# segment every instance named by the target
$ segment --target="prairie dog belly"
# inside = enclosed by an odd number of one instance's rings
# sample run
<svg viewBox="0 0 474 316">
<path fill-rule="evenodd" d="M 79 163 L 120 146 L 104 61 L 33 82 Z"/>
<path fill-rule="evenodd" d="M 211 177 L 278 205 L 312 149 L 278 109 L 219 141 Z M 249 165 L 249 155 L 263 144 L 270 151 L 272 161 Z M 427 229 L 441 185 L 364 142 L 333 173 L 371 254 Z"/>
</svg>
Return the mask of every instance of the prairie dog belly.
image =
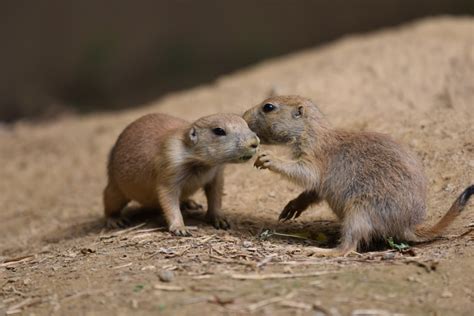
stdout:
<svg viewBox="0 0 474 316">
<path fill-rule="evenodd" d="M 157 208 L 160 207 L 158 200 L 157 189 L 159 185 L 173 186 L 180 187 L 176 184 L 164 183 L 166 177 L 158 172 L 155 174 L 151 173 L 143 173 L 138 177 L 123 177 L 118 185 L 124 194 L 131 200 L 133 200 L 144 206 Z M 207 183 L 211 182 L 216 175 L 218 168 L 214 167 L 214 168 L 203 170 L 202 169 L 190 170 L 185 178 L 180 181 L 183 181 L 180 197 L 180 201 L 189 197 L 205 186 Z M 139 176 L 139 173 L 134 174 Z"/>
</svg>

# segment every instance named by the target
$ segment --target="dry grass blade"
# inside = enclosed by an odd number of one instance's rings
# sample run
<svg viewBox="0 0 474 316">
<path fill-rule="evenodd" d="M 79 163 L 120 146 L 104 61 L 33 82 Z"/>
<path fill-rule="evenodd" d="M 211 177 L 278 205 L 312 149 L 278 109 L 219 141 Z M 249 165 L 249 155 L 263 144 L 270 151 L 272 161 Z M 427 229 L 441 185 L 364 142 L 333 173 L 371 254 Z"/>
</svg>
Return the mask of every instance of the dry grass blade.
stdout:
<svg viewBox="0 0 474 316">
<path fill-rule="evenodd" d="M 387 312 L 389 311 L 374 309 L 362 309 L 358 310 L 354 310 L 351 314 L 353 316 L 385 316 L 394 315 L 394 314 Z"/>
<path fill-rule="evenodd" d="M 287 300 L 284 300 L 280 302 L 279 301 L 279 305 L 285 307 L 294 308 L 298 309 L 309 310 L 313 309 L 313 306 L 309 304 L 305 303 Z"/>
<path fill-rule="evenodd" d="M 167 291 L 184 291 L 185 289 L 183 287 L 171 285 L 159 284 L 155 284 L 154 287 L 154 289 L 158 290 Z"/>
<path fill-rule="evenodd" d="M 142 223 L 137 225 L 129 228 L 118 231 L 115 232 L 109 235 L 101 236 L 99 238 L 100 240 L 113 238 L 116 237 L 123 235 L 136 230 L 146 225 L 146 221 Z"/>
<path fill-rule="evenodd" d="M 0 267 L 5 267 L 21 263 L 32 260 L 35 256 L 36 255 L 27 255 L 25 256 L 17 257 L 4 260 L 4 262 L 0 264 Z"/>
<path fill-rule="evenodd" d="M 132 266 L 133 263 L 131 262 L 126 264 L 125 264 L 112 267 L 111 269 L 116 270 L 114 269 L 119 269 L 127 267 Z"/>
<path fill-rule="evenodd" d="M 204 279 L 208 279 L 212 277 L 212 275 L 207 274 L 205 275 L 201 275 L 190 277 L 193 279 L 197 280 Z"/>
<path fill-rule="evenodd" d="M 25 307 L 31 306 L 35 304 L 40 303 L 42 300 L 38 298 L 36 299 L 28 298 L 23 301 L 8 308 L 8 309 L 5 313 L 6 315 L 17 314 L 15 313 L 20 313 L 22 308 Z"/>
<path fill-rule="evenodd" d="M 199 240 L 197 241 L 201 244 L 203 244 L 209 241 L 215 237 L 217 236 L 214 234 L 212 235 L 203 237 Z"/>
<path fill-rule="evenodd" d="M 80 292 L 67 296 L 63 298 L 62 302 L 65 302 L 86 296 L 90 296 L 95 295 L 106 291 L 102 289 L 98 290 L 89 290 Z"/>
<path fill-rule="evenodd" d="M 182 256 L 188 252 L 192 247 L 193 246 L 189 246 L 187 247 L 180 252 L 175 255 L 177 256 Z"/>
<path fill-rule="evenodd" d="M 154 228 L 142 229 L 134 231 L 135 236 L 136 235 L 140 234 L 144 234 L 154 232 L 167 230 L 167 227 L 158 227 Z"/>
<path fill-rule="evenodd" d="M 302 260 L 298 261 L 285 261 L 279 262 L 276 264 L 285 265 L 290 265 L 294 266 L 305 265 L 327 265 L 327 263 L 326 261 L 318 260 Z"/>
<path fill-rule="evenodd" d="M 267 256 L 259 262 L 258 262 L 256 266 L 258 267 L 256 268 L 259 268 L 267 264 L 272 261 L 273 258 L 277 256 L 277 254 L 271 254 Z"/>
<path fill-rule="evenodd" d="M 287 294 L 282 296 L 278 296 L 266 299 L 249 305 L 247 308 L 250 312 L 253 312 L 268 305 L 280 302 L 284 300 L 287 300 L 294 296 L 295 292 L 291 292 Z"/>
<path fill-rule="evenodd" d="M 438 261 L 434 261 L 432 260 L 424 262 L 416 260 L 405 260 L 407 261 L 403 261 L 407 264 L 413 264 L 424 269 L 427 273 L 432 273 L 430 272 L 436 271 L 437 268 L 439 263 Z"/>
<path fill-rule="evenodd" d="M 317 304 L 313 304 L 312 306 L 313 310 L 318 311 L 322 313 L 327 316 L 331 316 L 334 314 L 331 311 L 326 308 L 322 306 Z"/>
<path fill-rule="evenodd" d="M 260 274 L 233 274 L 230 276 L 234 279 L 243 280 L 258 280 L 277 279 L 298 278 L 319 276 L 332 273 L 337 273 L 334 271 L 317 271 L 319 272 L 301 273 L 296 273 L 288 274 L 282 273 Z"/>
<path fill-rule="evenodd" d="M 233 264 L 239 264 L 253 267 L 256 265 L 252 262 L 248 262 L 241 260 L 235 260 L 229 259 L 222 257 L 214 255 L 209 255 L 209 258 L 211 258 L 215 260 L 220 263 Z"/>
</svg>

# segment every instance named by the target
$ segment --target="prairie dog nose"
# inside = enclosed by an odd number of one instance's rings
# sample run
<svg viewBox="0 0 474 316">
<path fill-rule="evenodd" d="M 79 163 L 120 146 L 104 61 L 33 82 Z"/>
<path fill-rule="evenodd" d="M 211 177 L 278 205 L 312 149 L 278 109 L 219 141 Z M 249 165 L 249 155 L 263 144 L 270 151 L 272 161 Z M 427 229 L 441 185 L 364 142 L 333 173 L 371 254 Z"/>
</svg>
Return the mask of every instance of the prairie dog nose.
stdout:
<svg viewBox="0 0 474 316">
<path fill-rule="evenodd" d="M 250 147 L 255 149 L 258 148 L 258 147 L 260 143 L 260 139 L 256 136 L 250 140 L 248 144 L 249 146 Z"/>
</svg>

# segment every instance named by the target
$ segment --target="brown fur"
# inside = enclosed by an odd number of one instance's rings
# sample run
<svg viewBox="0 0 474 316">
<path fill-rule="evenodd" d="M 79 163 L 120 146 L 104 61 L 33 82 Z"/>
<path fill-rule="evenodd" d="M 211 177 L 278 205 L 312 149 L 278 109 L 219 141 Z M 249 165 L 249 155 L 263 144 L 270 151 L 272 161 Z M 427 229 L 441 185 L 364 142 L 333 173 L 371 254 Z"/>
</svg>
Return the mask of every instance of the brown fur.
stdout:
<svg viewBox="0 0 474 316">
<path fill-rule="evenodd" d="M 278 96 L 267 99 L 244 114 L 244 118 L 263 143 L 284 144 L 291 146 L 295 161 L 285 161 L 267 153 L 261 154 L 255 163 L 257 167 L 269 169 L 302 186 L 305 191 L 287 204 L 280 215 L 280 219 L 287 220 L 297 217 L 312 204 L 325 200 L 342 222 L 341 245 L 336 249 L 315 248 L 315 252 L 327 255 L 340 255 L 356 250 L 361 243 L 369 244 L 374 239 L 392 237 L 400 240 L 417 241 L 424 241 L 439 235 L 456 217 L 461 211 L 474 191 L 474 186 L 470 187 L 459 197 L 445 216 L 433 227 L 422 226 L 426 213 L 426 202 L 427 182 L 420 163 L 417 158 L 385 134 L 365 132 L 350 132 L 331 128 L 317 107 L 308 99 L 298 96 Z M 263 111 L 265 104 L 270 104 L 275 108 L 268 112 Z"/>
<path fill-rule="evenodd" d="M 241 117 L 231 114 L 217 114 L 201 118 L 191 124 L 181 119 L 163 114 L 149 114 L 138 119 L 126 127 L 111 150 L 108 165 L 108 183 L 104 191 L 104 209 L 105 215 L 111 225 L 120 223 L 120 212 L 129 201 L 134 200 L 146 207 L 160 208 L 163 212 L 171 232 L 177 235 L 189 235 L 184 225 L 180 207 L 198 207 L 196 203 L 188 198 L 200 188 L 204 188 L 208 203 L 207 219 L 217 228 L 228 228 L 229 224 L 220 214 L 223 185 L 223 165 L 227 163 L 247 161 L 255 154 L 260 140 L 248 127 L 246 123 Z M 216 128 L 225 129 L 226 135 L 220 137 L 212 131 Z"/>
</svg>

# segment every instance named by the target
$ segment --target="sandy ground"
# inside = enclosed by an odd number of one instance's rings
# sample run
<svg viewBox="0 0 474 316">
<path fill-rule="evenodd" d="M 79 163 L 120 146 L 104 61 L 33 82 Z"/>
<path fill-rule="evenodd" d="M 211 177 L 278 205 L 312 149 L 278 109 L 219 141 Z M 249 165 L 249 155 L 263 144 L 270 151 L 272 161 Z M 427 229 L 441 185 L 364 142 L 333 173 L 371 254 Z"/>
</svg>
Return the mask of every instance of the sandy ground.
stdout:
<svg viewBox="0 0 474 316">
<path fill-rule="evenodd" d="M 246 314 L 297 315 L 301 314 L 368 315 L 412 314 L 471 315 L 474 304 L 474 234 L 466 232 L 474 221 L 474 206 L 472 202 L 443 238 L 430 244 L 416 245 L 410 253 L 399 253 L 384 249 L 338 259 L 311 258 L 306 246 L 313 244 L 334 245 L 337 241 L 337 223 L 326 205 L 315 206 L 295 222 L 278 224 L 276 218 L 286 202 L 298 194 L 300 190 L 267 171 L 253 170 L 251 163 L 227 166 L 224 210 L 234 227 L 228 231 L 216 231 L 202 221 L 202 214 L 187 214 L 186 224 L 194 227 L 192 238 L 175 238 L 162 229 L 164 221 L 154 213 L 131 206 L 132 227 L 124 231 L 103 230 L 101 192 L 105 184 L 105 164 L 108 151 L 124 125 L 146 113 L 160 111 L 191 120 L 215 112 L 239 113 L 263 99 L 273 90 L 280 94 L 299 94 L 313 98 L 335 126 L 355 130 L 373 130 L 390 134 L 419 155 L 430 180 L 428 222 L 437 220 L 466 186 L 474 182 L 474 18 L 437 18 L 373 34 L 346 38 L 327 46 L 270 61 L 222 78 L 213 84 L 170 95 L 154 103 L 129 111 L 63 118 L 52 122 L 32 123 L 20 122 L 12 126 L 1 126 L 0 134 L 0 314 L 157 314 Z M 274 236 L 262 241 L 258 235 L 266 228 L 307 237 L 303 239 Z M 170 283 L 159 281 L 163 271 L 172 271 L 174 277 Z M 204 202 L 202 194 L 197 194 L 197 201 Z M 256 275 L 258 279 L 239 280 Z"/>
</svg>

